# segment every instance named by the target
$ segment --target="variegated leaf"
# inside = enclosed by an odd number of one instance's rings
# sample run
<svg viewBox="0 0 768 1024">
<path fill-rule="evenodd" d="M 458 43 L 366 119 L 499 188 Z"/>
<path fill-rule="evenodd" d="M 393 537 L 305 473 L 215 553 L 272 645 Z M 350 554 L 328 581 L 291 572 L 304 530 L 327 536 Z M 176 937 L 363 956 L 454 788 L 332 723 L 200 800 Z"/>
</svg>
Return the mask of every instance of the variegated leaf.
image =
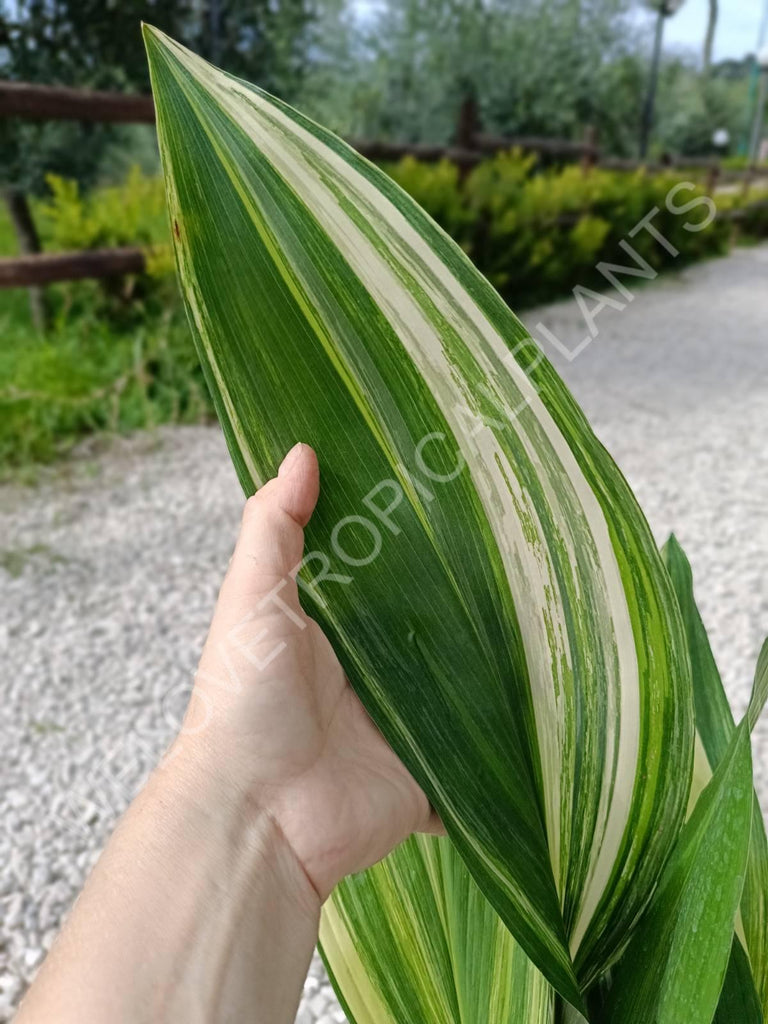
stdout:
<svg viewBox="0 0 768 1024">
<path fill-rule="evenodd" d="M 483 1021 L 496 1024 L 554 1024 L 554 992 L 521 949 L 477 887 L 450 840 L 421 836 L 411 838 L 375 867 L 340 884 L 324 909 L 321 927 L 321 949 L 330 975 L 352 1024 L 412 1024 L 417 1021 L 457 1024 Z"/>
<path fill-rule="evenodd" d="M 478 885 L 546 978 L 576 1006 L 582 989 L 617 955 L 651 892 L 684 817 L 692 759 L 693 729 L 689 666 L 677 605 L 650 533 L 628 487 L 556 374 L 502 300 L 450 239 L 393 182 L 336 137 L 260 90 L 217 71 L 158 32 L 146 31 L 177 262 L 193 334 L 241 482 L 248 493 L 271 474 L 295 439 L 312 442 L 324 475 L 320 504 L 308 531 L 310 558 L 299 575 L 306 607 L 328 633 L 357 693 L 386 737 L 425 790 Z"/>
</svg>

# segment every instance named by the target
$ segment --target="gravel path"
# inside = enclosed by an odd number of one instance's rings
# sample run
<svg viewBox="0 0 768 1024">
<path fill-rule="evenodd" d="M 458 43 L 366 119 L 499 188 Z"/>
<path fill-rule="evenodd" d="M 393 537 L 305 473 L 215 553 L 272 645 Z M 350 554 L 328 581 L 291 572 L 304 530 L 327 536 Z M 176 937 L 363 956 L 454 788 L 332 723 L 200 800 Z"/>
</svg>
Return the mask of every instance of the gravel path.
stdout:
<svg viewBox="0 0 768 1024">
<path fill-rule="evenodd" d="M 171 735 L 183 691 L 193 671 L 236 531 L 242 499 L 217 429 L 170 429 L 113 446 L 105 453 L 77 461 L 36 489 L 0 488 L 0 653 L 2 657 L 0 831 L 0 1022 L 7 1021 L 113 825 Z M 768 247 L 744 250 L 642 289 L 625 311 L 600 314 L 598 337 L 573 363 L 559 360 L 567 379 L 631 482 L 660 541 L 673 526 L 693 562 L 701 605 L 735 710 L 743 711 L 759 644 L 768 630 L 768 350 Z M 344 1021 L 318 964 L 313 965 L 299 1017 L 300 1023 Z M 525 317 L 531 328 L 541 319 L 571 346 L 585 333 L 579 310 L 571 300 Z M 764 723 L 756 734 L 756 765 L 762 791 L 768 795 L 768 727 Z"/>
</svg>

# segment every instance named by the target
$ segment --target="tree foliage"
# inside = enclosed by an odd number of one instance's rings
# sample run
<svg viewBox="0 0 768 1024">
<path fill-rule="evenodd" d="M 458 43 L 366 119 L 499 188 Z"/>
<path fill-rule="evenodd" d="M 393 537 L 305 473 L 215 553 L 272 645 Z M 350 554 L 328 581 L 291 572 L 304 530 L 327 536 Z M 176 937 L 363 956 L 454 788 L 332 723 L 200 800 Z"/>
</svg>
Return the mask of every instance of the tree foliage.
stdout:
<svg viewBox="0 0 768 1024">
<path fill-rule="evenodd" d="M 637 88 L 639 77 L 631 63 L 632 39 L 627 29 L 628 0 L 433 0 L 426 5 L 416 0 L 391 0 L 374 14 L 362 19 L 347 18 L 348 48 L 356 57 L 354 87 L 347 91 L 345 104 L 346 130 L 354 134 L 446 143 L 454 132 L 457 108 L 468 91 L 477 97 L 486 129 L 509 134 L 576 136 L 588 122 L 604 121 L 610 142 L 622 133 L 621 119 L 626 111 L 615 113 L 610 100 L 621 77 L 629 72 L 628 92 Z M 317 112 L 336 125 L 341 120 L 326 108 Z"/>
<path fill-rule="evenodd" d="M 630 0 L 430 0 L 389 0 L 361 15 L 359 5 L 347 5 L 344 17 L 337 11 L 323 24 L 321 52 L 330 55 L 322 68 L 314 63 L 300 105 L 345 135 L 443 143 L 452 139 L 462 98 L 471 92 L 479 102 L 484 129 L 501 134 L 580 138 L 587 124 L 596 126 L 601 147 L 610 154 L 636 156 L 641 107 L 646 93 L 654 16 Z M 653 139 L 656 151 L 710 153 L 712 130 L 724 126 L 736 142 L 742 129 L 746 96 L 746 72 L 714 66 L 708 78 L 701 74 L 695 53 L 664 55 Z"/>
<path fill-rule="evenodd" d="M 0 76 L 10 80 L 129 92 L 148 92 L 149 76 L 140 27 L 143 19 L 179 38 L 237 74 L 246 75 L 286 99 L 295 96 L 306 69 L 309 49 L 308 33 L 315 15 L 311 0 L 138 0 L 0 0 Z M 99 174 L 106 154 L 120 146 L 152 148 L 147 133 L 110 125 L 55 121 L 37 122 L 8 119 L 0 122 L 0 145 L 3 155 L 1 174 L 7 182 L 36 192 L 43 188 L 45 174 L 52 171 L 90 184 Z"/>
</svg>

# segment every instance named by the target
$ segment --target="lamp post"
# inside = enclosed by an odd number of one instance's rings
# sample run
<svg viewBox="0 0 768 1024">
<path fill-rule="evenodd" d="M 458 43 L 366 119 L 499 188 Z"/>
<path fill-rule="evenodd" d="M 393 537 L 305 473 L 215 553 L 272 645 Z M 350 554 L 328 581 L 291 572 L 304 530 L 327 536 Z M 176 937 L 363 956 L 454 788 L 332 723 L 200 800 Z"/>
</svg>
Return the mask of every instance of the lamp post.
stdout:
<svg viewBox="0 0 768 1024">
<path fill-rule="evenodd" d="M 750 74 L 747 107 L 747 113 L 743 130 L 739 143 L 738 152 L 740 156 L 750 156 L 749 146 L 751 141 L 751 133 L 757 93 L 761 72 L 756 58 L 752 63 Z M 768 0 L 764 0 L 763 11 L 758 33 L 756 48 L 756 52 L 761 51 L 768 36 Z"/>
<path fill-rule="evenodd" d="M 648 6 L 657 11 L 657 16 L 650 75 L 648 90 L 641 117 L 640 142 L 640 159 L 646 159 L 653 120 L 665 19 L 675 14 L 685 0 L 649 0 Z"/>
<path fill-rule="evenodd" d="M 758 97 L 752 129 L 749 151 L 749 156 L 752 163 L 756 163 L 758 158 L 766 105 L 766 98 L 768 91 L 768 45 L 762 47 L 757 56 L 757 64 L 760 76 Z"/>
</svg>

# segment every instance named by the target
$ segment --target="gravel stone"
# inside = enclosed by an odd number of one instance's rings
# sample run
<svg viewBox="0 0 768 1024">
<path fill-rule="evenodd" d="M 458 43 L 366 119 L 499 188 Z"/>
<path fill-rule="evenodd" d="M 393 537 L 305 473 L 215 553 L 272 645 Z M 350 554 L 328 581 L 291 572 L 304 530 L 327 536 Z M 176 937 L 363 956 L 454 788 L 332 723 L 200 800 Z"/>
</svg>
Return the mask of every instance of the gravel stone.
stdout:
<svg viewBox="0 0 768 1024">
<path fill-rule="evenodd" d="M 0 488 L 0 549 L 29 553 L 19 574 L 0 568 L 0 734 L 3 752 L 0 792 L 0 1022 L 8 1021 L 115 823 L 173 734 L 207 629 L 218 589 L 237 533 L 242 498 L 218 428 L 169 428 L 93 450 L 47 475 L 35 489 L 10 484 Z M 759 646 L 768 630 L 768 466 L 768 353 L 766 346 L 768 247 L 760 246 L 667 277 L 639 290 L 625 311 L 606 310 L 597 316 L 598 336 L 571 362 L 546 347 L 633 487 L 660 543 L 673 528 L 691 557 L 700 604 L 735 712 L 744 712 Z M 318 957 L 313 957 L 297 1024 L 344 1022 Z M 524 316 L 535 337 L 540 320 L 572 347 L 587 333 L 577 303 L 572 300 Z M 768 720 L 754 734 L 756 778 L 764 801 L 768 795 Z"/>
</svg>

